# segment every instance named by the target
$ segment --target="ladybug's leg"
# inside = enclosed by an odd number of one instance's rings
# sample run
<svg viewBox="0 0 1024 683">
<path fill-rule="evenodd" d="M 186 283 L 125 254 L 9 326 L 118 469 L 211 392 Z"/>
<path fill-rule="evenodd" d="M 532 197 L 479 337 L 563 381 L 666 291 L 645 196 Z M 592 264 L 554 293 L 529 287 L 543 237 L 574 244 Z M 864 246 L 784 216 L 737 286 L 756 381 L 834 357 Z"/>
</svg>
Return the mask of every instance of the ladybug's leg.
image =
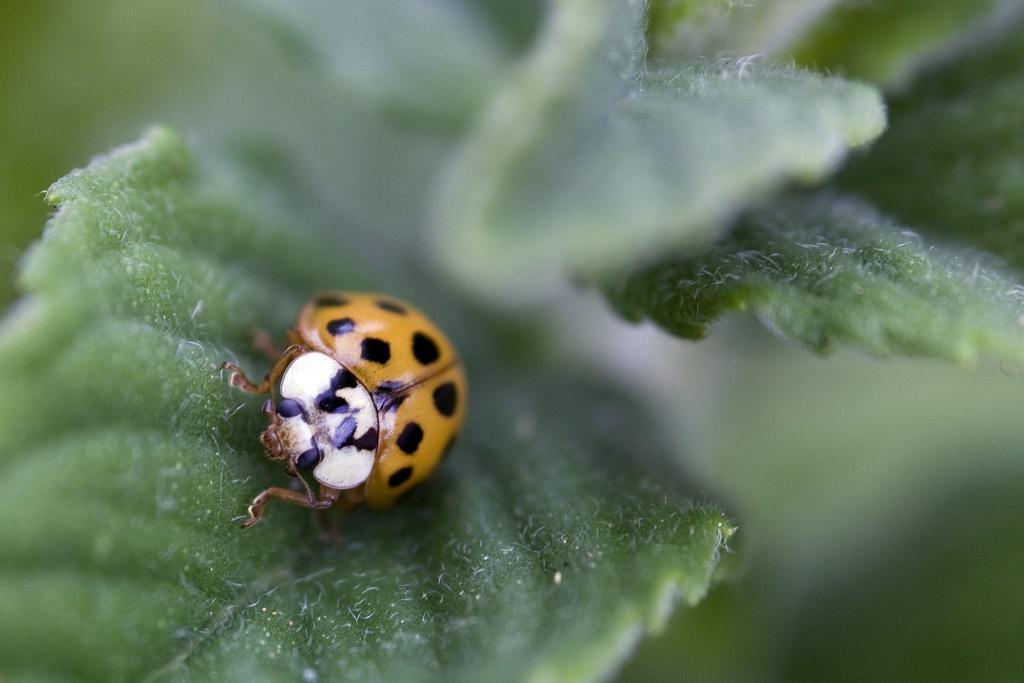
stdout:
<svg viewBox="0 0 1024 683">
<path fill-rule="evenodd" d="M 300 344 L 294 344 L 285 350 L 269 372 L 265 376 L 262 382 L 258 384 L 249 379 L 238 365 L 229 361 L 222 364 L 222 369 L 231 370 L 230 384 L 248 393 L 261 394 L 268 393 L 281 377 L 288 366 L 296 357 L 308 351 L 308 348 Z"/>
<path fill-rule="evenodd" d="M 322 498 L 318 500 L 308 492 L 303 492 L 281 487 L 271 487 L 266 489 L 254 498 L 248 509 L 249 518 L 242 522 L 242 527 L 247 528 L 258 522 L 262 518 L 264 509 L 267 503 L 273 498 L 297 505 L 317 510 L 323 510 L 333 505 L 337 498 L 339 492 L 333 489 L 322 489 Z"/>
<path fill-rule="evenodd" d="M 253 347 L 262 353 L 270 360 L 275 361 L 282 356 L 282 351 L 278 345 L 274 342 L 273 338 L 269 332 L 262 328 L 254 328 L 250 331 Z"/>
<path fill-rule="evenodd" d="M 314 513 L 322 538 L 335 543 L 340 544 L 343 538 L 338 526 L 336 517 L 329 509 L 314 509 Z M 340 491 L 320 485 L 321 496 L 332 494 L 338 497 L 334 507 L 345 511 L 350 510 L 357 506 L 363 500 L 354 500 L 350 491 Z"/>
<path fill-rule="evenodd" d="M 338 505 L 339 509 L 346 511 L 354 510 L 365 502 L 365 496 L 362 487 L 350 489 L 340 492 L 342 497 Z"/>
</svg>

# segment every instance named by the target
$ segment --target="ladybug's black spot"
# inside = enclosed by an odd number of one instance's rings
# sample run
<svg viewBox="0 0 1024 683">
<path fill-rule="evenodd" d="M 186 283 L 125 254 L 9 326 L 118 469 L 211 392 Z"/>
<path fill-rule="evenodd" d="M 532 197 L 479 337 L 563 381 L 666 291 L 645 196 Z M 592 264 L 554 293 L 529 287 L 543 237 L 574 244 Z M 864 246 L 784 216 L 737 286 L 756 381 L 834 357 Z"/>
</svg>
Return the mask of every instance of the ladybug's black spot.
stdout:
<svg viewBox="0 0 1024 683">
<path fill-rule="evenodd" d="M 457 403 L 457 390 L 454 382 L 445 382 L 437 387 L 432 394 L 435 407 L 442 415 L 449 417 L 453 415 L 455 411 Z"/>
<path fill-rule="evenodd" d="M 316 306 L 320 307 L 343 306 L 349 303 L 349 301 L 343 297 L 332 294 L 325 294 L 317 297 L 314 302 Z"/>
<path fill-rule="evenodd" d="M 310 469 L 318 464 L 320 457 L 319 449 L 315 445 L 301 454 L 300 454 L 296 460 L 296 465 L 301 469 Z"/>
<path fill-rule="evenodd" d="M 331 387 L 332 391 L 336 391 L 340 389 L 356 387 L 358 383 L 356 377 L 348 370 L 343 368 L 337 372 L 331 381 Z"/>
<path fill-rule="evenodd" d="M 354 387 L 358 384 L 354 375 L 348 369 L 343 368 L 335 374 L 331 381 L 329 389 L 318 395 L 315 400 L 317 405 L 320 410 L 328 413 L 334 413 L 347 412 L 349 409 L 349 405 L 346 400 L 337 396 L 336 392 L 341 389 Z"/>
<path fill-rule="evenodd" d="M 378 443 L 378 433 L 377 429 L 372 427 L 366 430 L 364 434 L 357 438 L 354 435 L 356 424 L 354 419 L 350 417 L 345 419 L 335 432 L 333 443 L 336 448 L 342 448 L 350 446 L 354 446 L 358 449 L 363 450 L 376 450 Z"/>
<path fill-rule="evenodd" d="M 283 398 L 277 405 L 276 411 L 279 416 L 283 418 L 288 418 L 297 416 L 302 414 L 303 410 L 301 404 L 296 400 L 288 398 Z"/>
<path fill-rule="evenodd" d="M 326 395 L 321 395 L 317 397 L 317 404 L 320 410 L 327 413 L 333 413 L 348 412 L 349 408 L 349 404 L 346 400 L 330 393 Z"/>
<path fill-rule="evenodd" d="M 378 443 L 378 433 L 376 428 L 369 428 L 363 435 L 353 440 L 352 442 L 359 450 L 376 450 Z"/>
<path fill-rule="evenodd" d="M 335 448 L 342 448 L 351 444 L 353 434 L 356 428 L 356 420 L 352 417 L 346 417 L 337 428 L 333 437 L 332 442 Z"/>
<path fill-rule="evenodd" d="M 345 317 L 346 318 L 335 319 L 328 322 L 326 327 L 329 333 L 335 336 L 338 336 L 346 334 L 352 331 L 355 327 L 355 323 L 351 318 Z"/>
<path fill-rule="evenodd" d="M 413 343 L 412 348 L 414 356 L 419 363 L 423 365 L 427 365 L 435 361 L 439 358 L 440 353 L 436 343 L 427 335 L 421 332 L 416 332 L 413 337 Z"/>
<path fill-rule="evenodd" d="M 373 337 L 366 337 L 361 344 L 361 355 L 362 359 L 380 364 L 386 364 L 391 357 L 389 342 Z"/>
<path fill-rule="evenodd" d="M 396 442 L 399 448 L 407 454 L 413 454 L 418 448 L 423 437 L 423 429 L 415 422 L 410 422 L 404 428 L 397 438 Z"/>
<path fill-rule="evenodd" d="M 393 302 L 385 300 L 378 300 L 376 303 L 379 308 L 391 312 L 404 315 L 407 312 L 405 308 Z"/>
<path fill-rule="evenodd" d="M 398 487 L 407 481 L 411 476 L 413 469 L 412 467 L 404 467 L 391 474 L 388 480 L 389 486 L 394 487 Z"/>
</svg>

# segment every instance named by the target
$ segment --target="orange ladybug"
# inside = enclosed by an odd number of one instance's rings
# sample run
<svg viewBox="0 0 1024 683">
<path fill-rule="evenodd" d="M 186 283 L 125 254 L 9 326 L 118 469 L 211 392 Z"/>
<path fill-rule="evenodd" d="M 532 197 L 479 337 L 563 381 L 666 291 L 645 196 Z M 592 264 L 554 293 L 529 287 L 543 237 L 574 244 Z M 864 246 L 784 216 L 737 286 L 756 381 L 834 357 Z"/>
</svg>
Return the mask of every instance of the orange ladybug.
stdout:
<svg viewBox="0 0 1024 683">
<path fill-rule="evenodd" d="M 384 509 L 432 474 L 452 445 L 466 414 L 467 382 L 460 359 L 448 338 L 422 313 L 406 303 L 385 295 L 323 290 L 301 309 L 296 326 L 289 331 L 290 344 L 261 383 L 253 383 L 236 364 L 225 362 L 223 368 L 231 371 L 230 384 L 250 393 L 272 393 L 263 408 L 271 423 L 259 436 L 269 458 L 283 462 L 286 473 L 301 480 L 304 490 L 270 486 L 252 500 L 243 528 L 257 523 L 271 498 L 319 510 L 339 504 L 349 508 L 365 503 L 374 509 Z M 302 473 L 310 471 L 320 488 L 316 494 Z M 276 385 L 280 399 L 273 398 Z"/>
</svg>

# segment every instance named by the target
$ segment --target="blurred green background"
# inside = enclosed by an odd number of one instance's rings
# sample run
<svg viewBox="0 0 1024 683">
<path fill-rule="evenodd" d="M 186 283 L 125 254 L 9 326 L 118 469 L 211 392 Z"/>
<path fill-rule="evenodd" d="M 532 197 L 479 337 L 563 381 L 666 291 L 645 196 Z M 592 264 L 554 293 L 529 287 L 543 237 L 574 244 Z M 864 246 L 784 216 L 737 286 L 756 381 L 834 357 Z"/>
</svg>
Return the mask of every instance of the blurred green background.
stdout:
<svg viewBox="0 0 1024 683">
<path fill-rule="evenodd" d="M 681 343 L 648 325 L 634 327 L 617 320 L 592 291 L 564 292 L 540 312 L 564 349 L 580 350 L 634 392 L 686 454 L 682 463 L 710 499 L 725 504 L 742 531 L 729 577 L 697 608 L 678 611 L 663 634 L 643 642 L 618 676 L 627 681 L 903 680 L 1009 681 L 1024 678 L 1024 584 L 1024 465 L 1023 366 L 989 360 L 967 369 L 923 359 L 872 359 L 844 350 L 823 359 L 775 338 L 747 318 L 730 317 L 700 344 Z M 422 5 L 367 6 L 332 24 L 329 5 L 160 3 L 114 0 L 103 3 L 16 3 L 0 25 L 0 265 L 0 302 L 14 299 L 16 262 L 48 216 L 40 194 L 54 180 L 112 146 L 133 139 L 151 122 L 169 123 L 210 147 L 210 156 L 242 168 L 251 187 L 266 188 L 318 229 L 329 233 L 344 215 L 350 252 L 383 280 L 407 277 L 380 255 L 381 244 L 413 255 L 431 202 L 435 169 L 449 156 L 487 95 L 489 81 L 529 49 L 544 19 L 541 3 L 479 2 L 474 25 L 458 33 Z M 652 11 L 656 52 L 666 58 L 765 51 L 878 82 L 890 100 L 892 130 L 928 88 L 939 90 L 943 71 L 1000 41 L 1019 41 L 1024 32 L 1003 35 L 1016 3 L 894 3 L 876 16 L 867 9 L 788 0 L 771 9 L 755 2 L 745 11 L 726 2 L 663 2 Z M 898 207 L 900 218 L 930 220 L 930 193 L 908 188 L 891 201 L 881 184 L 866 192 Z M 388 52 L 380 45 L 417 34 L 435 50 L 428 77 L 413 68 L 422 44 Z M 890 154 L 884 138 L 840 183 L 870 189 L 870 154 Z M 1024 132 L 1019 100 L 998 111 L 1018 152 Z M 987 72 L 980 70 L 958 88 L 967 109 Z M 991 239 L 958 236 L 952 241 L 991 246 Z M 983 187 L 961 204 L 982 203 Z M 965 220 L 976 220 L 979 211 L 964 208 Z M 950 232 L 937 217 L 935 234 Z"/>
</svg>

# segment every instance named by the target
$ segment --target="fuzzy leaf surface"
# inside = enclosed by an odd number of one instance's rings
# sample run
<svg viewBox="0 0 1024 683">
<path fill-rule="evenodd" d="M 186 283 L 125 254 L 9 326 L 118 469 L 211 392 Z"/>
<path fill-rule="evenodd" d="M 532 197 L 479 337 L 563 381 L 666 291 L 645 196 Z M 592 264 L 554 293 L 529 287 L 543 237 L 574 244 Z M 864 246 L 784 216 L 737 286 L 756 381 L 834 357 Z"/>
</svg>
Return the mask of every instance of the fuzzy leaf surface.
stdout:
<svg viewBox="0 0 1024 683">
<path fill-rule="evenodd" d="M 834 169 L 849 147 L 869 142 L 883 130 L 886 115 L 874 88 L 754 59 L 675 61 L 671 66 L 647 64 L 644 3 L 609 3 L 569 0 L 554 4 L 532 49 L 498 86 L 468 134 L 440 186 L 435 217 L 438 261 L 463 283 L 493 297 L 524 301 L 554 288 L 571 270 L 598 271 L 674 245 L 706 242 L 732 214 L 790 180 L 815 181 Z"/>
<path fill-rule="evenodd" d="M 867 156 L 854 162 L 837 180 L 842 187 L 868 196 L 882 211 L 951 242 L 961 242 L 995 253 L 1017 268 L 1024 268 L 1024 134 L 1024 21 L 1018 21 L 1003 41 L 921 81 L 911 92 L 893 104 L 893 128 Z"/>
<path fill-rule="evenodd" d="M 732 526 L 715 506 L 694 504 L 681 494 L 675 473 L 655 456 L 666 447 L 621 393 L 533 357 L 530 367 L 515 365 L 472 310 L 421 280 L 415 299 L 449 330 L 466 357 L 473 390 L 470 424 L 441 474 L 387 514 L 356 513 L 344 518 L 344 546 L 322 541 L 307 512 L 278 504 L 261 524 L 245 533 L 236 526 L 249 498 L 268 485 L 288 482 L 282 471 L 266 462 L 256 438 L 262 424 L 258 403 L 228 388 L 217 367 L 225 358 L 237 358 L 256 376 L 269 364 L 251 353 L 250 329 L 258 326 L 282 335 L 306 295 L 321 287 L 367 288 L 366 274 L 335 267 L 340 245 L 299 227 L 270 223 L 250 212 L 233 179 L 198 162 L 176 134 L 160 128 L 61 180 L 47 194 L 58 211 L 24 266 L 21 285 L 29 292 L 0 327 L 0 367 L 6 384 L 0 400 L 0 574 L 0 678 L 97 680 L 589 680 L 607 675 L 646 630 L 661 626 L 676 596 L 693 603 L 705 594 Z"/>
<path fill-rule="evenodd" d="M 788 201 L 748 217 L 706 255 L 668 259 L 613 282 L 606 288 L 614 307 L 629 320 L 649 319 L 675 335 L 691 339 L 704 336 L 713 320 L 726 311 L 749 309 L 770 330 L 820 352 L 840 344 L 877 356 L 900 354 L 937 357 L 967 363 L 984 353 L 1017 360 L 1024 358 L 1024 334 L 1019 317 L 1024 309 L 1024 292 L 1014 279 L 981 254 L 946 251 L 928 246 L 918 235 L 895 224 L 861 202 L 824 195 L 813 198 Z"/>
</svg>

